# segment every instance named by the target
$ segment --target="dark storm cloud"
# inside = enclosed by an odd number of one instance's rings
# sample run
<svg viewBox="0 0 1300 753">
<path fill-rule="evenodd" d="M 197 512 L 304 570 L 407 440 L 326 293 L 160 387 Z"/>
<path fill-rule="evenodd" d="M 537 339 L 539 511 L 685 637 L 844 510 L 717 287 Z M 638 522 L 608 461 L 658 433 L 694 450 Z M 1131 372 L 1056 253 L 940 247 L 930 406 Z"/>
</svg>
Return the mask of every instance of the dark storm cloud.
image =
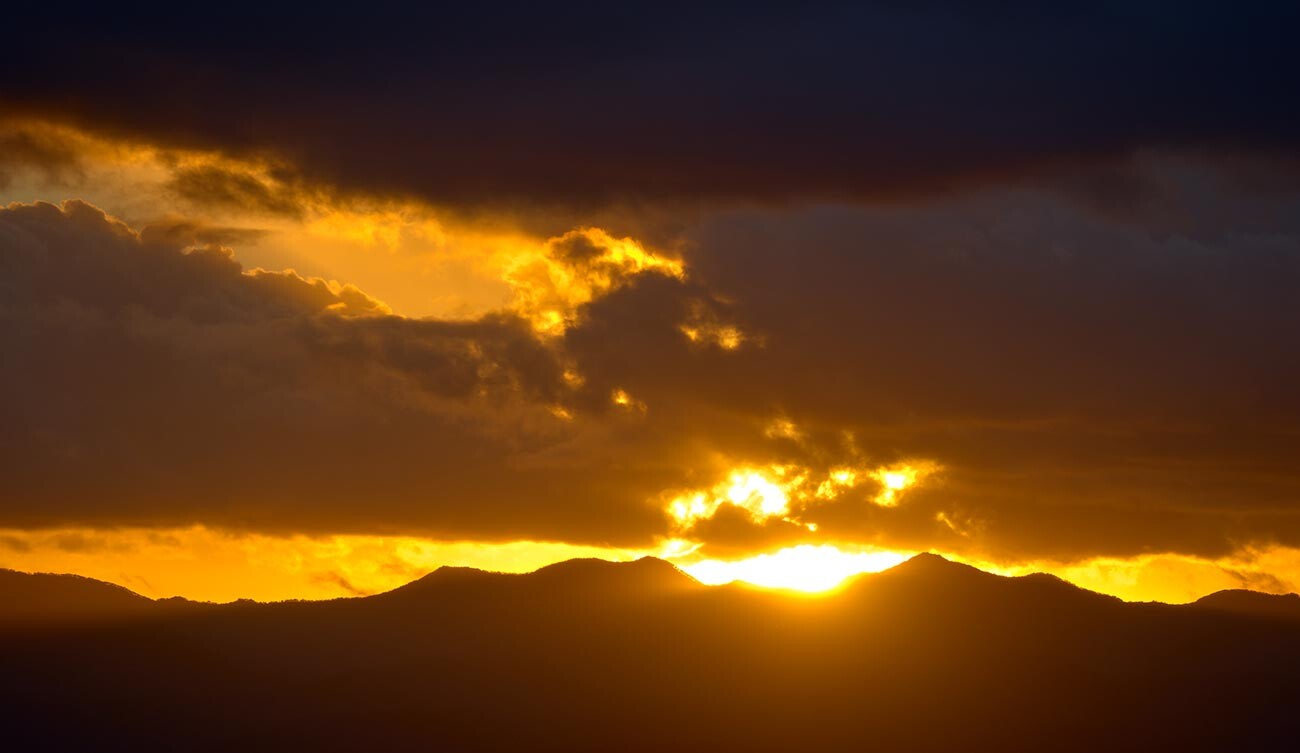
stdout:
<svg viewBox="0 0 1300 753">
<path fill-rule="evenodd" d="M 884 210 L 830 208 L 784 213 L 747 212 L 715 217 L 690 234 L 688 260 L 695 282 L 736 302 L 725 311 L 743 330 L 763 334 L 762 347 L 684 355 L 664 325 L 676 318 L 671 295 L 644 283 L 591 305 L 588 323 L 567 338 L 580 363 L 648 402 L 656 422 L 671 423 L 674 405 L 687 434 L 693 413 L 711 428 L 710 446 L 742 457 L 823 467 L 853 461 L 842 434 L 851 431 L 857 456 L 881 463 L 928 457 L 944 465 L 941 482 L 909 493 L 904 504 L 887 509 L 865 503 L 871 489 L 807 511 L 825 534 L 925 548 L 945 541 L 956 550 L 977 540 L 994 550 L 1036 556 L 1173 550 L 1219 555 L 1246 541 L 1275 540 L 1300 545 L 1300 301 L 1300 195 L 1254 203 L 1246 215 L 1169 221 L 1161 234 L 1038 193 L 1010 194 Z M 760 419 L 786 416 L 808 433 L 803 445 L 760 437 Z M 608 337 L 641 326 L 637 338 Z"/>
<path fill-rule="evenodd" d="M 214 166 L 178 168 L 168 181 L 167 188 L 180 199 L 199 206 L 219 208 L 257 214 L 273 215 L 301 219 L 304 213 L 300 195 L 291 188 L 273 185 L 252 175 Z"/>
<path fill-rule="evenodd" d="M 1300 130 L 1300 52 L 1292 38 L 1300 13 L 1295 3 L 1092 3 L 1067 7 L 1037 3 L 657 3 L 551 4 L 511 3 L 352 8 L 225 5 L 215 9 L 28 6 L 7 11 L 10 33 L 0 55 L 0 96 L 14 112 L 43 113 L 156 142 L 283 156 L 315 181 L 366 191 L 415 193 L 441 203 L 596 207 L 626 202 L 714 199 L 858 198 L 942 191 L 1070 164 L 1115 158 L 1140 147 L 1295 151 Z M 233 198 L 250 198 L 237 186 L 215 186 Z"/>
<path fill-rule="evenodd" d="M 182 218 L 173 218 L 153 222 L 141 229 L 142 240 L 151 243 L 168 244 L 181 248 L 202 245 L 233 246 L 237 245 L 244 247 L 256 245 L 271 232 L 256 228 L 220 226 Z"/>
<path fill-rule="evenodd" d="M 48 181 L 68 182 L 80 175 L 80 157 L 70 145 L 59 138 L 27 131 L 14 130 L 9 132 L 0 132 L 0 189 L 6 188 L 13 180 L 14 169 L 33 168 Z"/>
<path fill-rule="evenodd" d="M 869 502 L 880 485 L 865 480 L 843 497 L 795 511 L 818 532 L 778 520 L 760 528 L 731 507 L 694 531 L 716 555 L 798 541 L 852 541 L 1018 557 L 1061 557 L 1167 551 L 1220 555 L 1254 541 L 1300 545 L 1300 303 L 1300 196 L 1282 191 L 1209 216 L 1168 214 L 1159 231 L 1043 193 L 1011 192 L 887 209 L 837 208 L 716 214 L 684 237 L 689 276 L 643 275 L 584 307 L 574 327 L 552 342 L 505 314 L 461 323 L 395 318 L 361 291 L 287 273 L 245 275 L 227 253 L 184 224 L 135 234 L 86 204 L 14 206 L 0 214 L 0 325 L 6 494 L 0 526 L 206 524 L 278 531 L 388 532 L 488 539 L 530 538 L 640 545 L 674 532 L 661 511 L 671 494 L 714 487 L 736 465 L 794 464 L 821 473 L 843 464 L 859 468 L 923 459 L 942 465 L 941 473 L 888 509 Z M 737 327 L 748 338 L 735 350 L 689 342 L 680 327 L 701 318 Z M 1182 180 L 1151 194 L 1150 206 L 1190 205 L 1223 189 Z M 795 423 L 799 437 L 773 436 L 765 430 L 776 417 Z M 579 266 L 590 254 L 578 243 L 561 255 Z M 611 405 L 615 390 L 625 390 L 642 408 Z M 586 380 L 574 389 L 562 375 L 571 366 Z"/>
<path fill-rule="evenodd" d="M 558 355 L 513 316 L 492 316 L 466 323 L 408 320 L 387 315 L 384 306 L 355 288 L 300 277 L 291 272 L 245 274 L 220 246 L 182 246 L 173 232 L 136 234 L 89 205 L 72 201 L 60 208 L 46 203 L 0 208 L 0 342 L 3 346 L 0 412 L 5 428 L 0 473 L 6 479 L 0 526 L 171 524 L 194 522 L 269 530 L 383 530 L 485 538 L 526 536 L 578 540 L 640 540 L 658 525 L 658 514 L 643 505 L 648 492 L 631 471 L 605 472 L 583 459 L 543 459 L 537 450 L 563 446 L 570 433 L 545 408 L 568 398 Z"/>
</svg>

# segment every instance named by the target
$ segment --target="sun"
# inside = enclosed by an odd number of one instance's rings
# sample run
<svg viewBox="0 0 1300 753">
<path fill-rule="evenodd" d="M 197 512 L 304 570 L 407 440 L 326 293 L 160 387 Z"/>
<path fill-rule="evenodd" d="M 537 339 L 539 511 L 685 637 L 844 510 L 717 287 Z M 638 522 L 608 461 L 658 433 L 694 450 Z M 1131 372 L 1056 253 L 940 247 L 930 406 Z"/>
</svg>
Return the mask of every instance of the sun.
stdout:
<svg viewBox="0 0 1300 753">
<path fill-rule="evenodd" d="M 909 554 L 885 550 L 845 550 L 835 546 L 803 544 L 738 560 L 705 560 L 682 566 L 683 570 L 701 582 L 710 585 L 720 585 L 737 581 L 764 587 L 794 590 L 809 593 L 827 592 L 838 586 L 846 579 L 857 574 L 881 571 L 900 564 L 908 558 Z"/>
</svg>

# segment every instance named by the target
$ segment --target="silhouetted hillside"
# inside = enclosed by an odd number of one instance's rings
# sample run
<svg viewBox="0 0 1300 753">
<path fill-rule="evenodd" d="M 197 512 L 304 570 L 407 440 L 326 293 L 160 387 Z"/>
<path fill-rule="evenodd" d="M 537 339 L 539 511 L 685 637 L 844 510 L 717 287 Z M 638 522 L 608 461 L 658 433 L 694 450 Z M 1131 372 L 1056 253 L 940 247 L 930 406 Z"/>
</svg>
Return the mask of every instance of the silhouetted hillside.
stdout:
<svg viewBox="0 0 1300 753">
<path fill-rule="evenodd" d="M 666 592 L 705 587 L 667 561 L 651 557 L 645 557 L 631 562 L 612 562 L 596 559 L 576 559 L 549 565 L 531 573 L 521 574 L 494 573 L 465 567 L 443 567 L 409 584 L 373 598 L 382 600 L 420 598 L 427 594 L 467 588 L 487 589 L 483 593 L 495 594 L 500 589 L 510 589 L 517 598 L 541 593 L 551 598 L 567 596 L 618 598 L 630 597 L 635 598 Z"/>
<path fill-rule="evenodd" d="M 805 751 L 1153 751 L 1280 749 L 1293 735 L 1291 713 L 1299 701 L 1300 627 L 1284 620 L 1266 620 L 1208 608 L 1126 603 L 1077 588 L 1052 577 L 1001 578 L 927 554 L 883 573 L 859 577 L 834 596 L 801 597 L 741 587 L 705 588 L 663 561 L 561 563 L 524 576 L 446 567 L 395 591 L 367 598 L 158 611 L 151 619 L 44 630 L 11 626 L 0 645 L 1 734 L 18 749 L 65 750 L 379 751 L 396 750 Z"/>
<path fill-rule="evenodd" d="M 1195 607 L 1262 617 L 1277 618 L 1300 621 L 1300 594 L 1275 595 L 1237 589 L 1216 592 L 1194 602 Z"/>
<path fill-rule="evenodd" d="M 56 574 L 32 574 L 0 569 L 0 624 L 8 622 L 59 622 L 71 620 L 104 619 L 142 614 L 155 605 L 153 601 L 120 586 L 76 575 Z"/>
</svg>

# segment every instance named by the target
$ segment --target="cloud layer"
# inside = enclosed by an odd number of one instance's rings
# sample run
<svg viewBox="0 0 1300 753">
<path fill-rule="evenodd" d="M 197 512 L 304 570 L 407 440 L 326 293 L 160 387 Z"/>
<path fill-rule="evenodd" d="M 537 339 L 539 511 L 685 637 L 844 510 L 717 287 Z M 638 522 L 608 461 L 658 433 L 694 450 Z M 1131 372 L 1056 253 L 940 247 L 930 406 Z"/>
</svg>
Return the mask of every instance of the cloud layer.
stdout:
<svg viewBox="0 0 1300 753">
<path fill-rule="evenodd" d="M 337 12 L 321 8 L 223 6 L 222 11 L 86 9 L 74 14 L 28 5 L 8 17 L 16 33 L 0 59 L 9 74 L 0 92 L 12 110 L 65 117 L 150 141 L 285 157 L 314 180 L 366 191 L 410 193 L 444 204 L 588 207 L 617 203 L 860 198 L 936 192 L 1122 156 L 1138 148 L 1270 149 L 1294 152 L 1300 127 L 1300 59 L 1289 33 L 1298 19 L 1293 3 L 1182 3 L 1175 13 L 1162 3 L 1093 3 L 1070 10 L 1014 1 L 990 8 L 940 1 L 919 3 L 563 4 L 506 3 Z M 242 201 L 267 199 L 215 176 L 195 173 L 185 187 Z"/>
<path fill-rule="evenodd" d="M 541 410 L 563 392 L 562 366 L 522 320 L 502 315 L 464 324 L 399 319 L 355 287 L 284 273 L 244 272 L 224 248 L 178 244 L 174 234 L 136 234 L 89 205 L 70 201 L 61 208 L 43 203 L 0 210 L 4 279 L 1 324 L 7 367 L 4 371 L 5 475 L 10 481 L 3 513 L 10 524 L 40 525 L 72 520 L 96 523 L 219 520 L 226 525 L 281 526 L 395 525 L 440 526 L 508 536 L 485 521 L 547 519 L 545 491 L 526 486 L 525 474 L 500 474 L 497 468 L 547 435 L 552 418 Z M 481 484 L 494 477 L 507 482 L 493 493 Z M 479 501 L 488 495 L 500 502 L 487 510 Z"/>
<path fill-rule="evenodd" d="M 980 9 L 945 1 L 916 3 L 502 5 L 338 14 L 321 8 L 154 12 L 25 8 L 7 17 L 17 32 L 0 57 L 0 196 L 25 201 L 0 210 L 0 476 L 0 529 L 209 528 L 259 535 L 336 534 L 581 544 L 724 558 L 804 544 L 944 551 L 998 562 L 1190 557 L 1201 563 L 1300 544 L 1300 140 L 1300 69 L 1294 4 L 1209 4 L 1101 3 L 1065 10 L 1018 2 Z"/>
<path fill-rule="evenodd" d="M 1014 193 L 886 211 L 848 208 L 720 215 L 691 231 L 684 269 L 631 271 L 607 285 L 612 238 L 595 232 L 571 236 L 548 274 L 591 275 L 563 330 L 548 330 L 507 311 L 460 322 L 400 318 L 356 287 L 285 272 L 243 271 L 225 250 L 183 224 L 137 233 L 85 203 L 14 205 L 0 212 L 4 273 L 0 333 L 10 367 L 3 372 L 4 472 L 10 488 L 0 526 L 209 525 L 278 532 L 400 533 L 453 539 L 566 541 L 642 547 L 683 535 L 717 557 L 812 540 L 963 551 L 1001 558 L 1077 558 L 1168 551 L 1220 558 L 1251 542 L 1300 545 L 1300 475 L 1296 472 L 1300 323 L 1292 293 L 1300 279 L 1297 235 L 1281 220 L 1267 233 L 1195 230 L 1164 236 L 1044 194 Z M 729 348 L 688 335 L 703 313 L 745 335 Z M 673 504 L 698 498 L 703 508 L 679 515 Z M 1284 196 L 1272 210 L 1294 217 Z"/>
</svg>

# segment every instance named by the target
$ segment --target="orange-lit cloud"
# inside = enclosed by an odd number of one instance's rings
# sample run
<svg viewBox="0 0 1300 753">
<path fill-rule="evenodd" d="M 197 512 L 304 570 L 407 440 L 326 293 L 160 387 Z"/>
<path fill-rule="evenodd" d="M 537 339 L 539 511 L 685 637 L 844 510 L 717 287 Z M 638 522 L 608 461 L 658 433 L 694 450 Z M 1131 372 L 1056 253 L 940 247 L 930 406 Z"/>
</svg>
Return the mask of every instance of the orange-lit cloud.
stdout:
<svg viewBox="0 0 1300 753">
<path fill-rule="evenodd" d="M 107 138 L 48 121 L 0 120 L 0 142 L 26 146 L 0 155 L 0 202 L 81 198 L 140 228 L 160 227 L 181 222 L 229 227 L 246 233 L 238 254 L 245 265 L 270 269 L 295 268 L 312 277 L 346 280 L 386 301 L 401 315 L 470 318 L 496 310 L 516 312 L 544 334 L 558 334 L 573 322 L 582 306 L 623 286 L 638 274 L 655 273 L 682 280 L 685 272 L 682 260 L 650 250 L 633 238 L 618 238 L 597 227 L 582 227 L 554 237 L 535 237 L 503 222 L 450 217 L 415 199 L 390 199 L 351 194 L 295 177 L 291 166 L 272 159 L 232 158 L 213 151 L 167 148 Z"/>
<path fill-rule="evenodd" d="M 870 476 L 880 483 L 880 492 L 872 499 L 876 504 L 885 507 L 891 507 L 898 504 L 904 491 L 922 482 L 938 470 L 937 464 L 926 461 L 917 461 L 912 463 L 908 463 L 876 469 L 870 472 Z M 847 480 L 854 480 L 851 470 L 846 476 Z"/>
<path fill-rule="evenodd" d="M 645 413 L 648 409 L 645 403 L 629 394 L 625 389 L 617 388 L 611 392 L 611 402 L 620 409 L 634 413 Z"/>
<path fill-rule="evenodd" d="M 742 468 L 731 472 L 726 479 L 708 490 L 691 492 L 675 497 L 667 504 L 666 511 L 682 529 L 689 530 L 698 521 L 711 518 L 722 505 L 732 505 L 745 511 L 754 522 L 761 523 L 773 518 L 784 519 L 791 513 L 790 502 L 790 491 L 802 485 L 805 479 L 801 475 L 785 479 L 790 470 L 781 465 L 766 469 Z"/>
<path fill-rule="evenodd" d="M 780 438 L 794 440 L 802 440 L 804 436 L 802 431 L 790 420 L 786 418 L 779 418 L 770 422 L 764 430 L 765 436 L 769 438 Z"/>
<path fill-rule="evenodd" d="M 710 488 L 683 492 L 672 497 L 664 508 L 680 531 L 689 531 L 702 521 L 713 518 L 723 506 L 731 506 L 744 511 L 755 524 L 762 524 L 772 520 L 782 520 L 816 531 L 816 523 L 802 521 L 801 512 L 815 505 L 848 496 L 861 484 L 874 485 L 878 490 L 871 494 L 858 492 L 857 498 L 886 508 L 899 504 L 905 491 L 931 476 L 939 467 L 929 460 L 911 463 L 877 468 L 832 467 L 821 474 L 805 466 L 790 464 L 772 464 L 765 467 L 741 466 L 728 471 L 725 478 Z M 777 422 L 777 436 L 788 436 L 795 430 L 792 424 Z"/>
<path fill-rule="evenodd" d="M 630 238 L 615 238 L 599 228 L 581 228 L 548 240 L 533 252 L 522 254 L 509 262 L 504 277 L 514 290 L 511 307 L 531 323 L 539 332 L 552 335 L 561 333 L 573 323 L 580 307 L 627 284 L 634 276 L 645 273 L 656 273 L 679 279 L 685 275 L 682 261 L 648 251 L 642 244 Z"/>
<path fill-rule="evenodd" d="M 716 312 L 703 301 L 697 299 L 690 302 L 689 315 L 679 328 L 685 337 L 695 345 L 716 347 L 726 351 L 733 351 L 747 344 L 760 344 L 761 339 L 743 331 L 736 324 L 724 322 Z"/>
</svg>

